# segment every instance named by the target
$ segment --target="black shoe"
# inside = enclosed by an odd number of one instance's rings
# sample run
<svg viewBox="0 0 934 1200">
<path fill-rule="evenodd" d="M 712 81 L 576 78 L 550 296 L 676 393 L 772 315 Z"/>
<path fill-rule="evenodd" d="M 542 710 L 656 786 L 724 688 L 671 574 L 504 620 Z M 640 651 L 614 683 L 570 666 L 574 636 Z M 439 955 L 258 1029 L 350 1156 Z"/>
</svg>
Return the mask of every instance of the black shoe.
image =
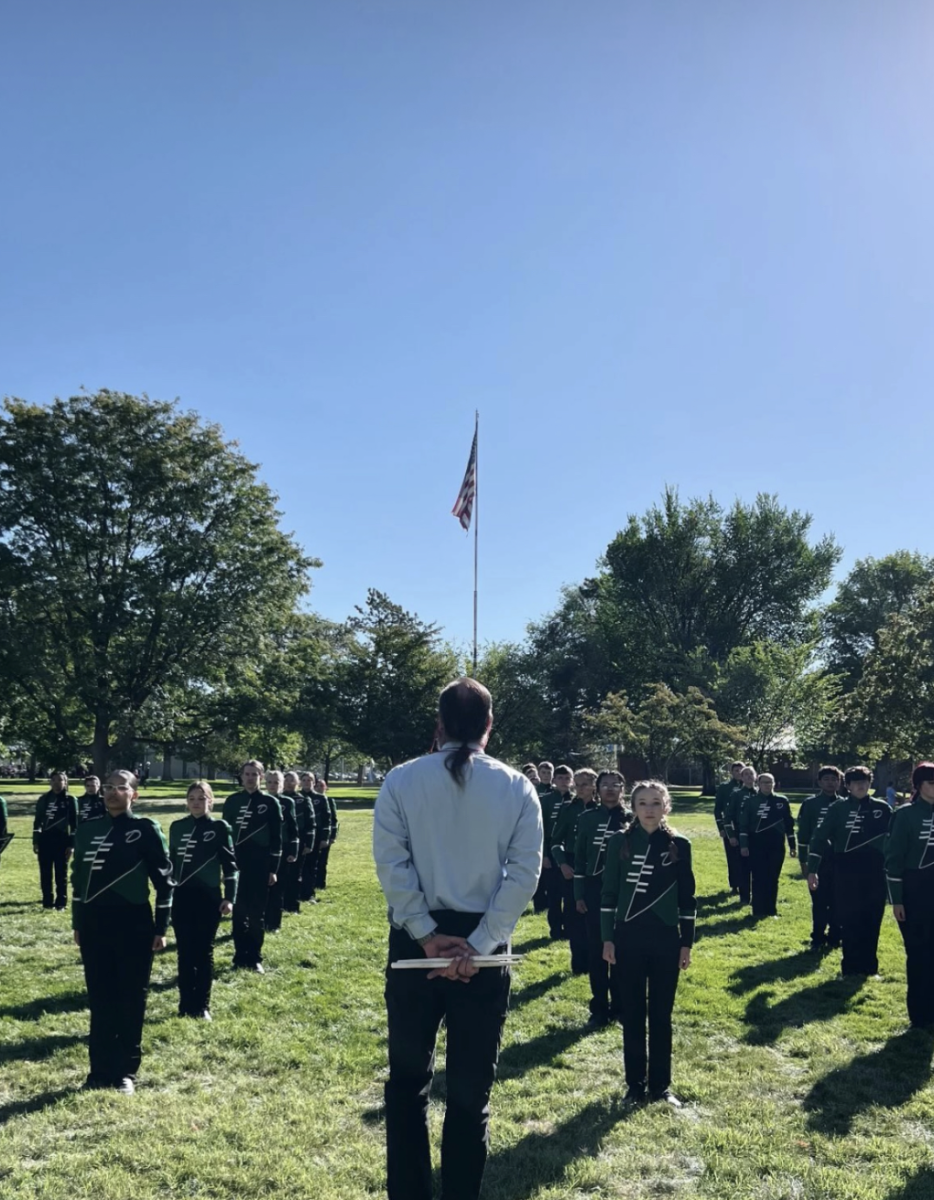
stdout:
<svg viewBox="0 0 934 1200">
<path fill-rule="evenodd" d="M 645 1104 L 646 1094 L 644 1086 L 630 1086 L 625 1094 L 623 1098 L 623 1104 L 634 1106 Z"/>
<path fill-rule="evenodd" d="M 54 905 L 55 910 L 62 911 L 67 908 L 67 901 L 63 900 L 57 900 Z"/>
<path fill-rule="evenodd" d="M 675 1109 L 681 1109 L 683 1106 L 682 1101 L 672 1092 L 667 1088 L 658 1092 L 651 1092 L 649 1095 L 650 1102 L 664 1102 Z"/>
<path fill-rule="evenodd" d="M 135 1092 L 135 1085 L 133 1079 L 129 1077 L 123 1077 L 113 1082 L 112 1088 L 119 1093 L 125 1095 L 133 1095 Z"/>
<path fill-rule="evenodd" d="M 608 1014 L 600 1013 L 592 1013 L 587 1022 L 585 1027 L 589 1030 L 597 1030 L 605 1028 L 610 1022 L 610 1018 Z"/>
<path fill-rule="evenodd" d="M 109 1086 L 106 1080 L 92 1072 L 87 1075 L 85 1082 L 82 1086 L 82 1090 L 100 1090 Z"/>
<path fill-rule="evenodd" d="M 43 900 L 42 903 L 42 908 L 45 909 L 50 910 L 54 908 L 54 904 L 52 900 L 47 901 Z"/>
</svg>

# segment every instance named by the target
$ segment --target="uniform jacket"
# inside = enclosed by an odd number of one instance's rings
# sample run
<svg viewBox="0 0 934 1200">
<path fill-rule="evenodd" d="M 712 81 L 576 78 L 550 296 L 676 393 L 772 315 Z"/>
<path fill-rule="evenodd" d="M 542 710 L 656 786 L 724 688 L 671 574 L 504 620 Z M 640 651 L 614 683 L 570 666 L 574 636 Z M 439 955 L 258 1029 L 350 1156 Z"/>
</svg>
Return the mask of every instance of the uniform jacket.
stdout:
<svg viewBox="0 0 934 1200">
<path fill-rule="evenodd" d="M 798 854 L 801 864 L 806 867 L 811 839 L 814 833 L 826 816 L 831 805 L 837 800 L 845 798 L 838 795 L 828 796 L 821 791 L 803 801 L 798 812 L 797 825 Z"/>
<path fill-rule="evenodd" d="M 233 830 L 234 846 L 238 861 L 238 865 L 242 867 L 241 856 L 264 851 L 269 855 L 269 873 L 278 873 L 282 851 L 282 811 L 276 798 L 268 793 L 260 790 L 250 793 L 244 790 L 232 794 L 225 800 L 222 812 L 223 818 Z"/>
<path fill-rule="evenodd" d="M 632 820 L 632 812 L 621 804 L 610 809 L 601 803 L 584 811 L 578 819 L 574 853 L 575 868 L 574 881 L 574 900 L 585 899 L 585 879 L 602 876 L 605 865 L 606 847 L 613 835 Z"/>
<path fill-rule="evenodd" d="M 70 847 L 74 845 L 74 835 L 78 822 L 77 814 L 78 810 L 76 798 L 66 790 L 57 794 L 50 790 L 39 797 L 36 806 L 33 829 L 33 842 L 36 847 L 42 839 L 64 839 Z"/>
<path fill-rule="evenodd" d="M 601 935 L 604 941 L 613 941 L 615 925 L 633 922 L 659 922 L 667 927 L 679 927 L 681 946 L 693 946 L 696 926 L 696 891 L 690 841 L 659 828 L 650 835 L 636 822 L 628 831 L 615 834 L 607 846 L 601 898 Z M 629 857 L 621 855 L 623 839 L 628 843 Z"/>
<path fill-rule="evenodd" d="M 934 890 L 934 873 L 923 875 L 934 867 L 934 808 L 918 796 L 909 804 L 901 807 L 893 813 L 885 849 L 885 863 L 889 902 L 893 904 L 904 904 L 906 884 L 923 882 Z"/>
<path fill-rule="evenodd" d="M 811 838 L 808 859 L 808 873 L 818 873 L 821 859 L 828 848 L 832 850 L 836 860 L 841 862 L 854 861 L 853 855 L 870 863 L 874 858 L 881 868 L 883 861 L 884 844 L 892 814 L 886 802 L 868 796 L 860 802 L 850 795 L 831 805 L 824 819 Z"/>
<path fill-rule="evenodd" d="M 788 841 L 790 854 L 796 853 L 794 824 L 788 797 L 775 792 L 768 795 L 760 791 L 755 791 L 744 796 L 739 816 L 739 838 L 741 848 L 749 848 L 751 839 L 768 838 L 781 842 L 784 836 Z"/>
<path fill-rule="evenodd" d="M 207 815 L 197 818 L 191 815 L 171 823 L 169 831 L 169 847 L 173 868 L 174 887 L 219 893 L 223 883 L 224 899 L 233 903 L 236 898 L 238 871 L 234 852 L 232 828 L 224 821 Z"/>
<path fill-rule="evenodd" d="M 587 810 L 584 801 L 575 796 L 566 801 L 559 810 L 553 824 L 550 851 L 550 857 L 556 866 L 569 865 L 574 853 L 579 818 Z"/>
<path fill-rule="evenodd" d="M 731 778 L 717 787 L 715 796 L 714 815 L 718 831 L 723 836 L 727 836 L 725 825 L 731 802 L 734 793 L 742 790 L 742 784 Z"/>
<path fill-rule="evenodd" d="M 157 935 L 164 935 L 168 927 L 172 893 L 172 866 L 163 832 L 156 821 L 127 812 L 115 818 L 106 815 L 99 820 L 84 823 L 78 827 L 75 837 L 75 850 L 72 867 L 73 902 L 72 907 L 73 928 L 80 931 L 84 915 L 90 907 L 148 906 L 150 882 L 156 894 L 155 923 Z"/>
</svg>

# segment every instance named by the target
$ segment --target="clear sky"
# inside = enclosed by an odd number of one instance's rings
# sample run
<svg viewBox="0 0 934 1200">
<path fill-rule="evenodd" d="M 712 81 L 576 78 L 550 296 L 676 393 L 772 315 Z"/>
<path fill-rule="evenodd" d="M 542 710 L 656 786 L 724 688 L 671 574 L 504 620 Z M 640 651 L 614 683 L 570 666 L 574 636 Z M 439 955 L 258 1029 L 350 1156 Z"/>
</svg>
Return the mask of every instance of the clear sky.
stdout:
<svg viewBox="0 0 934 1200">
<path fill-rule="evenodd" d="M 476 407 L 481 411 L 481 639 L 520 638 L 527 622 L 553 607 L 561 584 L 583 579 L 629 512 L 642 512 L 670 482 L 686 496 L 712 492 L 725 503 L 766 490 L 814 514 L 816 532 L 834 531 L 851 561 L 902 547 L 934 553 L 926 447 L 934 449 L 934 138 L 934 7 L 926 0 L 732 0 L 160 0 L 42 0 L 4 5 L 0 19 L 0 392 L 39 402 L 97 386 L 180 399 L 238 440 L 280 496 L 285 525 L 325 567 L 314 574 L 313 606 L 338 620 L 374 585 L 464 643 L 471 637 L 472 544 L 450 514 L 466 463 Z"/>
</svg>

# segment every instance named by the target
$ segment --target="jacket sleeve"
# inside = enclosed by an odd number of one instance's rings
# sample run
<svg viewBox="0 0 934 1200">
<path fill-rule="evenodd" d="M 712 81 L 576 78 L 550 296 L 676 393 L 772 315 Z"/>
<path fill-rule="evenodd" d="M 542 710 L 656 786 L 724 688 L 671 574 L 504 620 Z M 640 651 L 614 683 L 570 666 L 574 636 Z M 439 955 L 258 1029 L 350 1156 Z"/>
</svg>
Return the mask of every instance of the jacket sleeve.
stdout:
<svg viewBox="0 0 934 1200">
<path fill-rule="evenodd" d="M 267 820 L 269 832 L 270 874 L 278 873 L 283 850 L 283 818 L 282 809 L 276 797 L 269 796 L 270 801 Z"/>
<path fill-rule="evenodd" d="M 85 882 L 86 870 L 81 850 L 77 846 L 72 858 L 70 876 L 72 899 L 71 911 L 72 915 L 72 930 L 80 932 L 83 907 L 83 894 L 85 890 Z"/>
<path fill-rule="evenodd" d="M 287 846 L 283 845 L 283 851 L 289 856 L 297 859 L 299 852 L 299 836 L 297 816 L 293 802 L 286 800 L 282 805 L 284 828 L 284 840 L 288 842 Z"/>
<path fill-rule="evenodd" d="M 239 877 L 239 873 L 234 852 L 232 829 L 226 822 L 222 822 L 222 837 L 217 853 L 220 864 L 223 879 L 224 899 L 231 903 L 235 903 Z"/>
<path fill-rule="evenodd" d="M 728 796 L 727 790 L 725 785 L 721 784 L 716 790 L 714 809 L 714 816 L 718 832 L 722 837 L 725 832 L 725 827 L 726 811 Z"/>
<path fill-rule="evenodd" d="M 327 800 L 329 815 L 329 839 L 332 843 L 336 840 L 339 828 L 339 823 L 336 802 L 332 796 L 328 795 Z"/>
<path fill-rule="evenodd" d="M 797 822 L 797 849 L 798 857 L 803 869 L 806 869 L 813 820 L 812 815 L 813 806 L 808 798 L 800 805 Z"/>
<path fill-rule="evenodd" d="M 749 836 L 751 820 L 751 810 L 753 797 L 748 797 L 744 796 L 739 809 L 739 840 L 741 848 L 748 849 L 749 843 Z"/>
<path fill-rule="evenodd" d="M 567 863 L 565 840 L 570 836 L 571 816 L 571 804 L 567 803 L 562 805 L 554 822 L 551 839 L 552 843 L 550 857 L 554 865 L 559 867 Z"/>
<path fill-rule="evenodd" d="M 739 835 L 738 820 L 738 812 L 740 800 L 738 794 L 735 792 L 731 794 L 730 800 L 725 809 L 724 827 L 724 831 L 727 838 L 738 839 Z"/>
<path fill-rule="evenodd" d="M 796 857 L 796 841 L 794 821 L 791 811 L 790 803 L 786 796 L 785 800 L 784 817 L 784 831 L 788 842 L 789 852 L 792 857 Z"/>
<path fill-rule="evenodd" d="M 38 798 L 35 810 L 33 828 L 33 848 L 38 847 L 47 801 L 46 796 L 43 795 Z"/>
<path fill-rule="evenodd" d="M 68 802 L 67 825 L 69 848 L 74 849 L 75 835 L 78 823 L 78 805 L 77 798 L 69 793 L 67 796 Z"/>
<path fill-rule="evenodd" d="M 480 954 L 490 954 L 501 944 L 508 943 L 522 914 L 536 889 L 542 865 L 543 832 L 540 800 L 535 790 L 524 776 L 515 785 L 521 789 L 522 803 L 506 852 L 503 876 L 492 897 L 486 912 L 476 928 L 468 937 L 469 944 Z"/>
<path fill-rule="evenodd" d="M 6 802 L 4 798 L 0 796 L 0 837 L 6 836 L 8 829 L 8 815 Z"/>
<path fill-rule="evenodd" d="M 578 822 L 575 841 L 575 861 L 573 885 L 573 894 L 575 902 L 584 899 L 585 880 L 587 861 L 587 827 L 589 823 L 581 818 Z"/>
<path fill-rule="evenodd" d="M 164 936 L 167 932 L 171 910 L 173 882 L 172 873 L 172 865 L 165 837 L 158 823 L 150 819 L 148 823 L 150 832 L 141 841 L 142 852 L 148 876 L 153 885 L 156 894 L 155 915 L 155 928 L 157 936 Z"/>
<path fill-rule="evenodd" d="M 697 910 L 695 877 L 693 872 L 691 844 L 685 839 L 679 839 L 678 846 L 678 915 L 681 947 L 692 947 L 695 939 Z"/>
<path fill-rule="evenodd" d="M 414 940 L 427 936 L 436 928 L 412 860 L 408 831 L 403 813 L 393 790 L 393 772 L 389 771 L 380 789 L 374 807 L 372 846 L 377 875 L 388 906 L 390 923 L 405 929 Z"/>
<path fill-rule="evenodd" d="M 833 827 L 836 822 L 835 812 L 836 804 L 832 804 L 810 839 L 807 863 L 808 874 L 814 874 L 818 872 L 823 854 L 832 846 Z"/>
<path fill-rule="evenodd" d="M 909 807 L 894 814 L 885 846 L 885 869 L 889 903 L 895 905 L 904 903 L 904 874 L 910 842 L 910 827 L 912 823 L 908 818 L 911 808 Z"/>
<path fill-rule="evenodd" d="M 619 899 L 620 885 L 622 874 L 622 864 L 619 851 L 620 845 L 619 838 L 621 834 L 617 833 L 610 838 L 606 848 L 606 860 L 602 879 L 600 921 L 602 942 L 614 940 L 614 930 Z"/>
</svg>

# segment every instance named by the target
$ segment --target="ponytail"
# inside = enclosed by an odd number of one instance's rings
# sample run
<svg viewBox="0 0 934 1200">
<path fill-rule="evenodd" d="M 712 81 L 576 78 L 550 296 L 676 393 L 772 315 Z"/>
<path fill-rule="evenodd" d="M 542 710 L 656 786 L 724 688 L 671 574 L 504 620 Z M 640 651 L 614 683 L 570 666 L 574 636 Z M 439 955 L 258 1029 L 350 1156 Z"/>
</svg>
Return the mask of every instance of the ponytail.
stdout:
<svg viewBox="0 0 934 1200">
<path fill-rule="evenodd" d="M 475 751 L 474 747 L 462 742 L 456 749 L 449 752 L 445 759 L 445 766 L 459 787 L 464 787 L 464 772 L 466 765 Z"/>
<path fill-rule="evenodd" d="M 464 678 L 453 682 L 443 689 L 439 703 L 440 724 L 446 737 L 459 743 L 445 758 L 445 766 L 459 788 L 464 786 L 465 767 L 487 732 L 492 712 L 492 702 L 489 691 L 475 680 Z"/>
</svg>

